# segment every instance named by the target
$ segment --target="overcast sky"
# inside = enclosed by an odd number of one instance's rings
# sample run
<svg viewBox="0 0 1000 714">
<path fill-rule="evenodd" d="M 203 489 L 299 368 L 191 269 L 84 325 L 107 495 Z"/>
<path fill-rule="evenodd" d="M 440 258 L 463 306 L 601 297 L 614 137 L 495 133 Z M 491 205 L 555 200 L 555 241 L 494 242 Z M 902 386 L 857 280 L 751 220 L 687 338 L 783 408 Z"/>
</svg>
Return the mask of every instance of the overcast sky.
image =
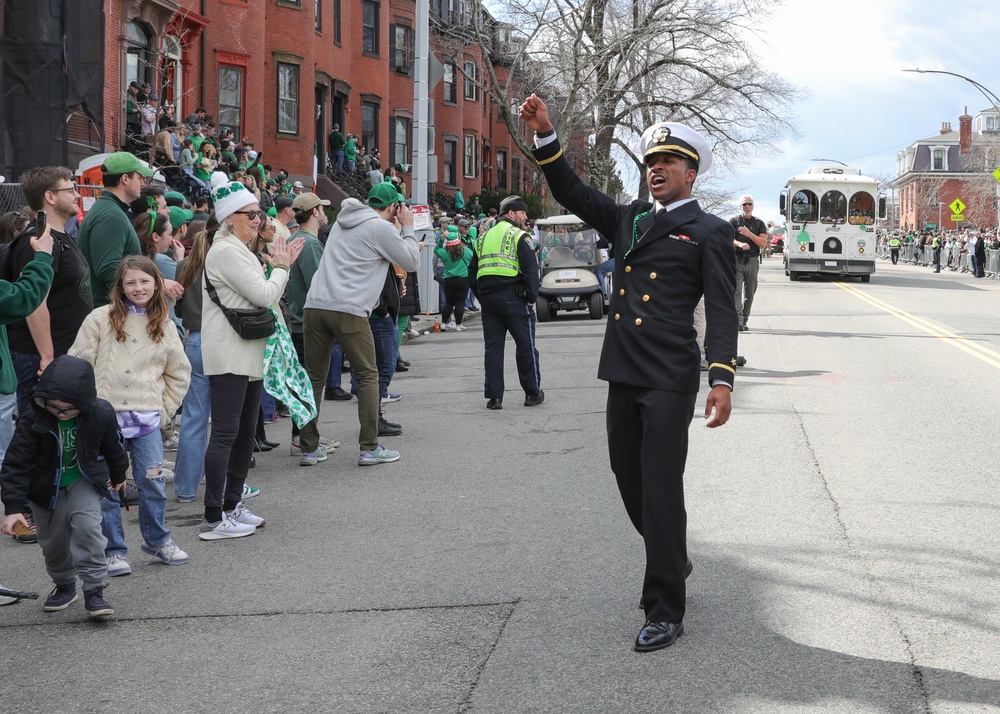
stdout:
<svg viewBox="0 0 1000 714">
<path fill-rule="evenodd" d="M 752 165 L 729 167 L 734 177 L 727 184 L 736 197 L 745 192 L 755 196 L 755 215 L 765 220 L 779 220 L 778 197 L 787 178 L 802 171 L 814 157 L 836 159 L 877 177 L 895 176 L 895 155 L 914 141 L 936 134 L 945 120 L 957 131 L 958 119 L 967 105 L 971 115 L 990 105 L 976 88 L 958 78 L 942 75 L 903 73 L 906 68 L 945 70 L 965 75 L 1000 94 L 1000 63 L 991 58 L 1000 39 L 1000 17 L 996 3 L 985 0 L 958 0 L 948 3 L 913 0 L 788 0 L 774 11 L 762 30 L 757 47 L 763 63 L 809 94 L 803 102 L 786 110 L 800 134 L 785 141 L 777 154 L 762 156 Z"/>
</svg>

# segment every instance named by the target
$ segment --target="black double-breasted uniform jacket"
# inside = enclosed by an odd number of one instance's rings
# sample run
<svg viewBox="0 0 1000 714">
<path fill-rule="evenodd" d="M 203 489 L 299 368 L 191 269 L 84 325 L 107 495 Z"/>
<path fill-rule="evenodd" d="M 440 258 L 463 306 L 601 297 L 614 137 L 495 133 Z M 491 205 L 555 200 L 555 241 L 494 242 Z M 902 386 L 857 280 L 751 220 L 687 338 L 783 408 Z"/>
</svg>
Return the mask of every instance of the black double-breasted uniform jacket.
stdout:
<svg viewBox="0 0 1000 714">
<path fill-rule="evenodd" d="M 598 373 L 602 380 L 646 388 L 695 393 L 699 387 L 700 363 L 692 312 L 704 293 L 707 325 L 705 348 L 709 365 L 709 384 L 725 383 L 732 388 L 735 376 L 738 324 L 734 301 L 735 285 L 734 230 L 728 222 L 701 210 L 696 201 L 689 202 L 655 217 L 653 204 L 642 200 L 621 204 L 583 182 L 563 157 L 558 140 L 533 150 L 555 199 L 611 241 L 615 265 L 608 323 Z"/>
</svg>

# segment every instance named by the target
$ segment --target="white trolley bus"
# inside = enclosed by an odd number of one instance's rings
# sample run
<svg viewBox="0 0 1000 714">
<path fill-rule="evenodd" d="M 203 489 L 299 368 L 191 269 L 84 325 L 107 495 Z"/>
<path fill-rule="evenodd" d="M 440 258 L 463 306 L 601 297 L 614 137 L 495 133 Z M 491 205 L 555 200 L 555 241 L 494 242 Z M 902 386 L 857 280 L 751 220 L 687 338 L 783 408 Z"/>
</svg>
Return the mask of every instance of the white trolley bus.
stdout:
<svg viewBox="0 0 1000 714">
<path fill-rule="evenodd" d="M 876 249 L 876 204 L 879 218 L 885 218 L 885 198 L 876 201 L 878 182 L 854 169 L 844 167 L 816 166 L 788 179 L 779 200 L 780 209 L 787 222 L 783 254 L 785 274 L 794 282 L 806 274 L 828 274 L 860 277 L 862 282 L 868 282 L 875 271 Z"/>
</svg>

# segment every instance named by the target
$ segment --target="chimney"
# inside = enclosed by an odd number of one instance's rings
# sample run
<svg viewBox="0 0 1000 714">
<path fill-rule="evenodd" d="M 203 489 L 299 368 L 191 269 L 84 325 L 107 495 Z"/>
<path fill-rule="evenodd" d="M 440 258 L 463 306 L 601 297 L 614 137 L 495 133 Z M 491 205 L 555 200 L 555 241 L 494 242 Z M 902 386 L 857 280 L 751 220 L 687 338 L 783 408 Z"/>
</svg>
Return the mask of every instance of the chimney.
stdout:
<svg viewBox="0 0 1000 714">
<path fill-rule="evenodd" d="M 940 133 L 942 135 L 949 133 L 952 131 L 950 122 L 942 122 Z"/>
<path fill-rule="evenodd" d="M 967 111 L 966 106 L 963 115 L 959 117 L 960 129 L 960 153 L 962 156 L 971 154 L 972 134 L 972 118 Z"/>
</svg>

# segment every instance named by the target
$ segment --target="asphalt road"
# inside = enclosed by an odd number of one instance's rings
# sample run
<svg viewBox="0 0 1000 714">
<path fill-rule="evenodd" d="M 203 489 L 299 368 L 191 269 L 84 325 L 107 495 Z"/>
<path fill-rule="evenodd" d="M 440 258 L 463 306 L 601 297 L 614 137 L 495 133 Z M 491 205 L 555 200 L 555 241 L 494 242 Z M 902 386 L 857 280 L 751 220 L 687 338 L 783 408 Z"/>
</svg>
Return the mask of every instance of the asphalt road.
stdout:
<svg viewBox="0 0 1000 714">
<path fill-rule="evenodd" d="M 684 637 L 657 654 L 636 654 L 630 646 L 643 620 L 637 605 L 643 564 L 641 542 L 628 523 L 608 466 L 603 424 L 604 386 L 595 376 L 604 323 L 569 314 L 537 328 L 546 403 L 533 409 L 521 407 L 510 342 L 505 410 L 487 412 L 482 394 L 482 337 L 476 320 L 466 332 L 427 335 L 403 347 L 414 367 L 392 384 L 405 397 L 386 410 L 406 431 L 384 442 L 404 455 L 396 464 L 358 468 L 356 403 L 324 402 L 322 431 L 344 443 L 325 464 L 301 469 L 285 449 L 260 456 L 252 480 L 264 493 L 247 504 L 269 520 L 262 532 L 234 542 L 198 541 L 199 505 L 170 503 L 166 519 L 192 562 L 179 568 L 145 563 L 134 508 L 126 528 L 135 574 L 113 580 L 107 593 L 118 619 L 106 624 L 87 623 L 81 603 L 51 615 L 35 601 L 0 608 L 3 710 L 9 712 L 784 712 L 905 713 L 1000 712 L 1000 525 L 996 468 L 996 406 L 1000 399 L 1000 282 L 882 262 L 872 282 L 788 281 L 775 257 L 764 263 L 749 332 L 739 342 L 749 364 L 738 372 L 732 421 L 712 431 L 695 418 L 686 480 L 692 574 Z M 6 586 L 49 592 L 39 549 L 4 538 L 0 545 L 0 579 Z M 271 438 L 288 444 L 288 422 L 268 427 Z"/>
</svg>

